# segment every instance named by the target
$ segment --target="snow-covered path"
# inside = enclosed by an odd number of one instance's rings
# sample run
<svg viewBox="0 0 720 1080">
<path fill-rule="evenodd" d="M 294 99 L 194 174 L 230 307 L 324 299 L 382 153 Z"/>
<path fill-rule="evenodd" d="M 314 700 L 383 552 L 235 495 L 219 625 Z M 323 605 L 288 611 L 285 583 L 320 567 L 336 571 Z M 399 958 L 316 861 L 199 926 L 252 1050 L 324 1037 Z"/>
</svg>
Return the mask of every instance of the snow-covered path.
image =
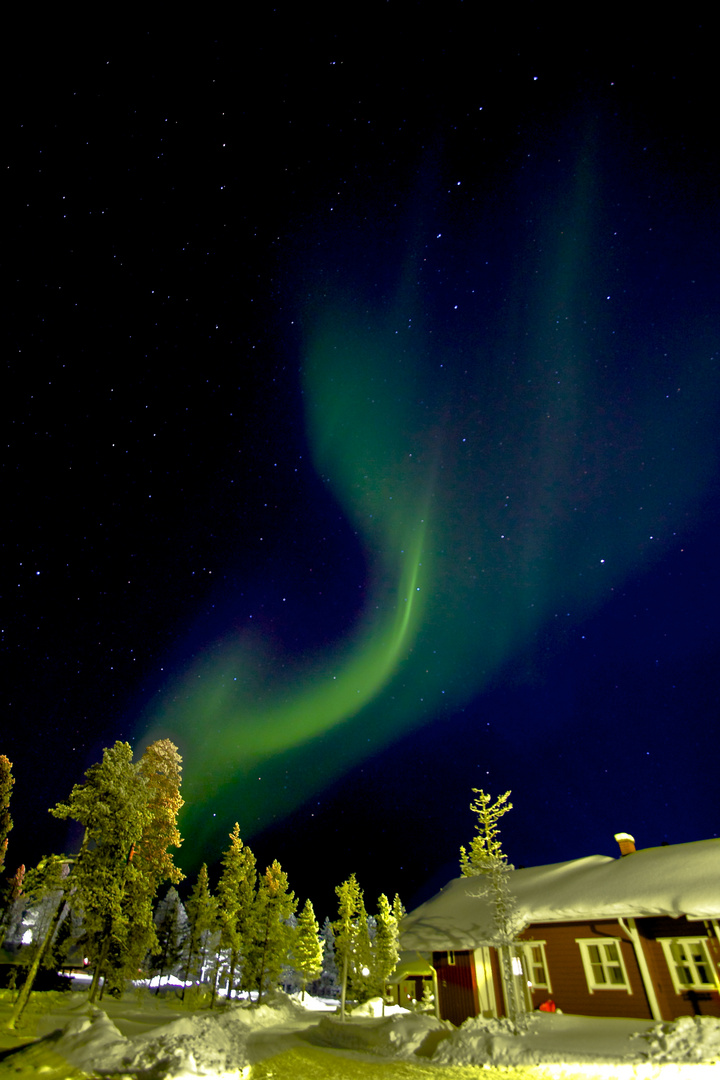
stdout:
<svg viewBox="0 0 720 1080">
<path fill-rule="evenodd" d="M 183 1080 L 202 1076 L 222 1080 L 414 1080 L 652 1080 L 716 1080 L 720 1058 L 720 1020 L 698 1017 L 661 1025 L 641 1021 L 535 1014 L 528 1018 L 528 1031 L 518 1036 L 505 1021 L 469 1021 L 458 1030 L 432 1016 L 396 1010 L 389 1016 L 356 1015 L 343 1024 L 337 1015 L 320 1011 L 321 1002 L 306 1001 L 307 1008 L 281 994 L 258 1008 L 238 1003 L 211 1010 L 183 1010 L 175 997 L 164 998 L 129 991 L 121 1001 L 104 1001 L 102 1010 L 88 1005 L 86 994 L 53 995 L 49 1012 L 37 1018 L 34 1042 L 22 1046 L 19 1039 L 6 1035 L 1 1042 L 10 1052 L 0 1056 L 0 1075 L 66 1080 L 107 1077 L 128 1079 Z M 0 999 L 0 1023 L 11 1004 Z"/>
</svg>

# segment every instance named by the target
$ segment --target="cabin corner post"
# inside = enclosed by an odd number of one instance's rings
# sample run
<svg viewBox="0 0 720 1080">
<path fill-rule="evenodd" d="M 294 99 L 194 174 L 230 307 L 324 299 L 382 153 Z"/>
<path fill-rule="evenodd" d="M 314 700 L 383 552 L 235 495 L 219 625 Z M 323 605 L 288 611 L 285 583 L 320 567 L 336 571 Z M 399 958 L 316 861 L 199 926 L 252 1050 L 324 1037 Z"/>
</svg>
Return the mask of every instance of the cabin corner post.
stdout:
<svg viewBox="0 0 720 1080">
<path fill-rule="evenodd" d="M 634 918 L 629 917 L 626 923 L 623 917 L 618 917 L 618 923 L 630 940 L 633 946 L 642 982 L 653 1019 L 660 1021 L 664 1019 L 659 1006 L 646 957 L 643 949 L 640 935 Z"/>
<path fill-rule="evenodd" d="M 716 989 L 720 995 L 720 977 L 718 974 L 718 963 L 713 954 L 716 950 L 720 953 L 720 924 L 718 919 L 712 918 L 710 921 L 716 940 L 716 949 L 712 947 L 709 951 L 713 977 Z"/>
</svg>

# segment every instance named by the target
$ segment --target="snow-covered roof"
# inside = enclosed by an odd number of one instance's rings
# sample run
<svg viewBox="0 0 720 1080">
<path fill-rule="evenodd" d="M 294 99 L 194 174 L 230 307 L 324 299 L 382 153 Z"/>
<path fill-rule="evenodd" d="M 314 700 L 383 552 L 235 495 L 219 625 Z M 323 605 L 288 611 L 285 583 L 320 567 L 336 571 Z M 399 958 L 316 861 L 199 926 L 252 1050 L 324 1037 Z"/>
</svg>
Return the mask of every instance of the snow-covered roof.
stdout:
<svg viewBox="0 0 720 1080">
<path fill-rule="evenodd" d="M 661 915 L 706 919 L 720 917 L 720 838 L 697 842 L 645 849 L 617 859 L 596 855 L 567 862 L 510 871 L 509 882 L 523 926 L 544 922 Z M 493 926 L 490 903 L 478 897 L 480 883 L 477 878 L 461 877 L 450 882 L 440 893 L 405 917 L 401 925 L 401 948 L 421 951 L 473 948 L 492 939 Z"/>
</svg>

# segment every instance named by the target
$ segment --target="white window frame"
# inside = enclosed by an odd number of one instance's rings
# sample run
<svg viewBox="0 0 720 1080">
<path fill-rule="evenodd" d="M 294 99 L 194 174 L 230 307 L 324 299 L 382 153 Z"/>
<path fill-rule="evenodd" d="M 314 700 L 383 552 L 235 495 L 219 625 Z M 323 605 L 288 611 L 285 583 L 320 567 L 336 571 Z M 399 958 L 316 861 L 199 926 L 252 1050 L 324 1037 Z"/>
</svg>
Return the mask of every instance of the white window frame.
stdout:
<svg viewBox="0 0 720 1080">
<path fill-rule="evenodd" d="M 670 972 L 675 992 L 679 994 L 691 990 L 717 990 L 714 968 L 707 944 L 707 937 L 677 937 L 673 938 L 657 938 L 663 949 L 667 966 Z M 701 981 L 698 977 L 697 966 L 693 957 L 687 950 L 691 947 L 699 951 L 703 958 L 701 962 L 705 967 L 709 976 L 709 982 Z M 680 966 L 691 969 L 693 977 L 693 982 L 682 982 L 679 973 Z M 673 954 L 673 946 L 679 946 L 685 949 L 686 959 L 681 963 Z"/>
<path fill-rule="evenodd" d="M 625 964 L 622 949 L 622 938 L 603 937 L 601 938 L 575 939 L 579 948 L 589 992 L 613 990 L 626 992 L 628 995 L 632 995 L 632 989 Z M 601 954 L 606 946 L 616 946 L 618 961 L 611 960 L 607 958 L 600 960 L 604 971 L 608 967 L 619 967 L 623 977 L 623 983 L 608 982 L 598 982 L 595 977 L 593 965 L 589 952 L 590 947 L 597 947 Z"/>
<path fill-rule="evenodd" d="M 522 946 L 526 977 L 531 989 L 547 991 L 548 994 L 552 994 L 552 989 L 545 947 L 547 942 L 533 939 L 517 943 Z M 532 948 L 539 948 L 541 955 L 541 962 L 544 970 L 545 982 L 536 982 L 533 978 L 533 969 L 538 966 L 532 955 Z"/>
</svg>

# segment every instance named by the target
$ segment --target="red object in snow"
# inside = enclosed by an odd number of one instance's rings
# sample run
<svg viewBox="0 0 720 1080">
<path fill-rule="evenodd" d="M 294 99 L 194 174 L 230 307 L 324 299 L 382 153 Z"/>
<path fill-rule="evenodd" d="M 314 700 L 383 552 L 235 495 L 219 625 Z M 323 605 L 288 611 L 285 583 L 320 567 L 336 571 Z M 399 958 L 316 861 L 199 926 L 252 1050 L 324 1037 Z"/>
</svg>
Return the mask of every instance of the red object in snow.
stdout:
<svg viewBox="0 0 720 1080">
<path fill-rule="evenodd" d="M 552 1013 L 556 1012 L 556 1003 L 551 999 L 547 1000 L 539 1005 L 539 1011 L 551 1012 Z"/>
</svg>

